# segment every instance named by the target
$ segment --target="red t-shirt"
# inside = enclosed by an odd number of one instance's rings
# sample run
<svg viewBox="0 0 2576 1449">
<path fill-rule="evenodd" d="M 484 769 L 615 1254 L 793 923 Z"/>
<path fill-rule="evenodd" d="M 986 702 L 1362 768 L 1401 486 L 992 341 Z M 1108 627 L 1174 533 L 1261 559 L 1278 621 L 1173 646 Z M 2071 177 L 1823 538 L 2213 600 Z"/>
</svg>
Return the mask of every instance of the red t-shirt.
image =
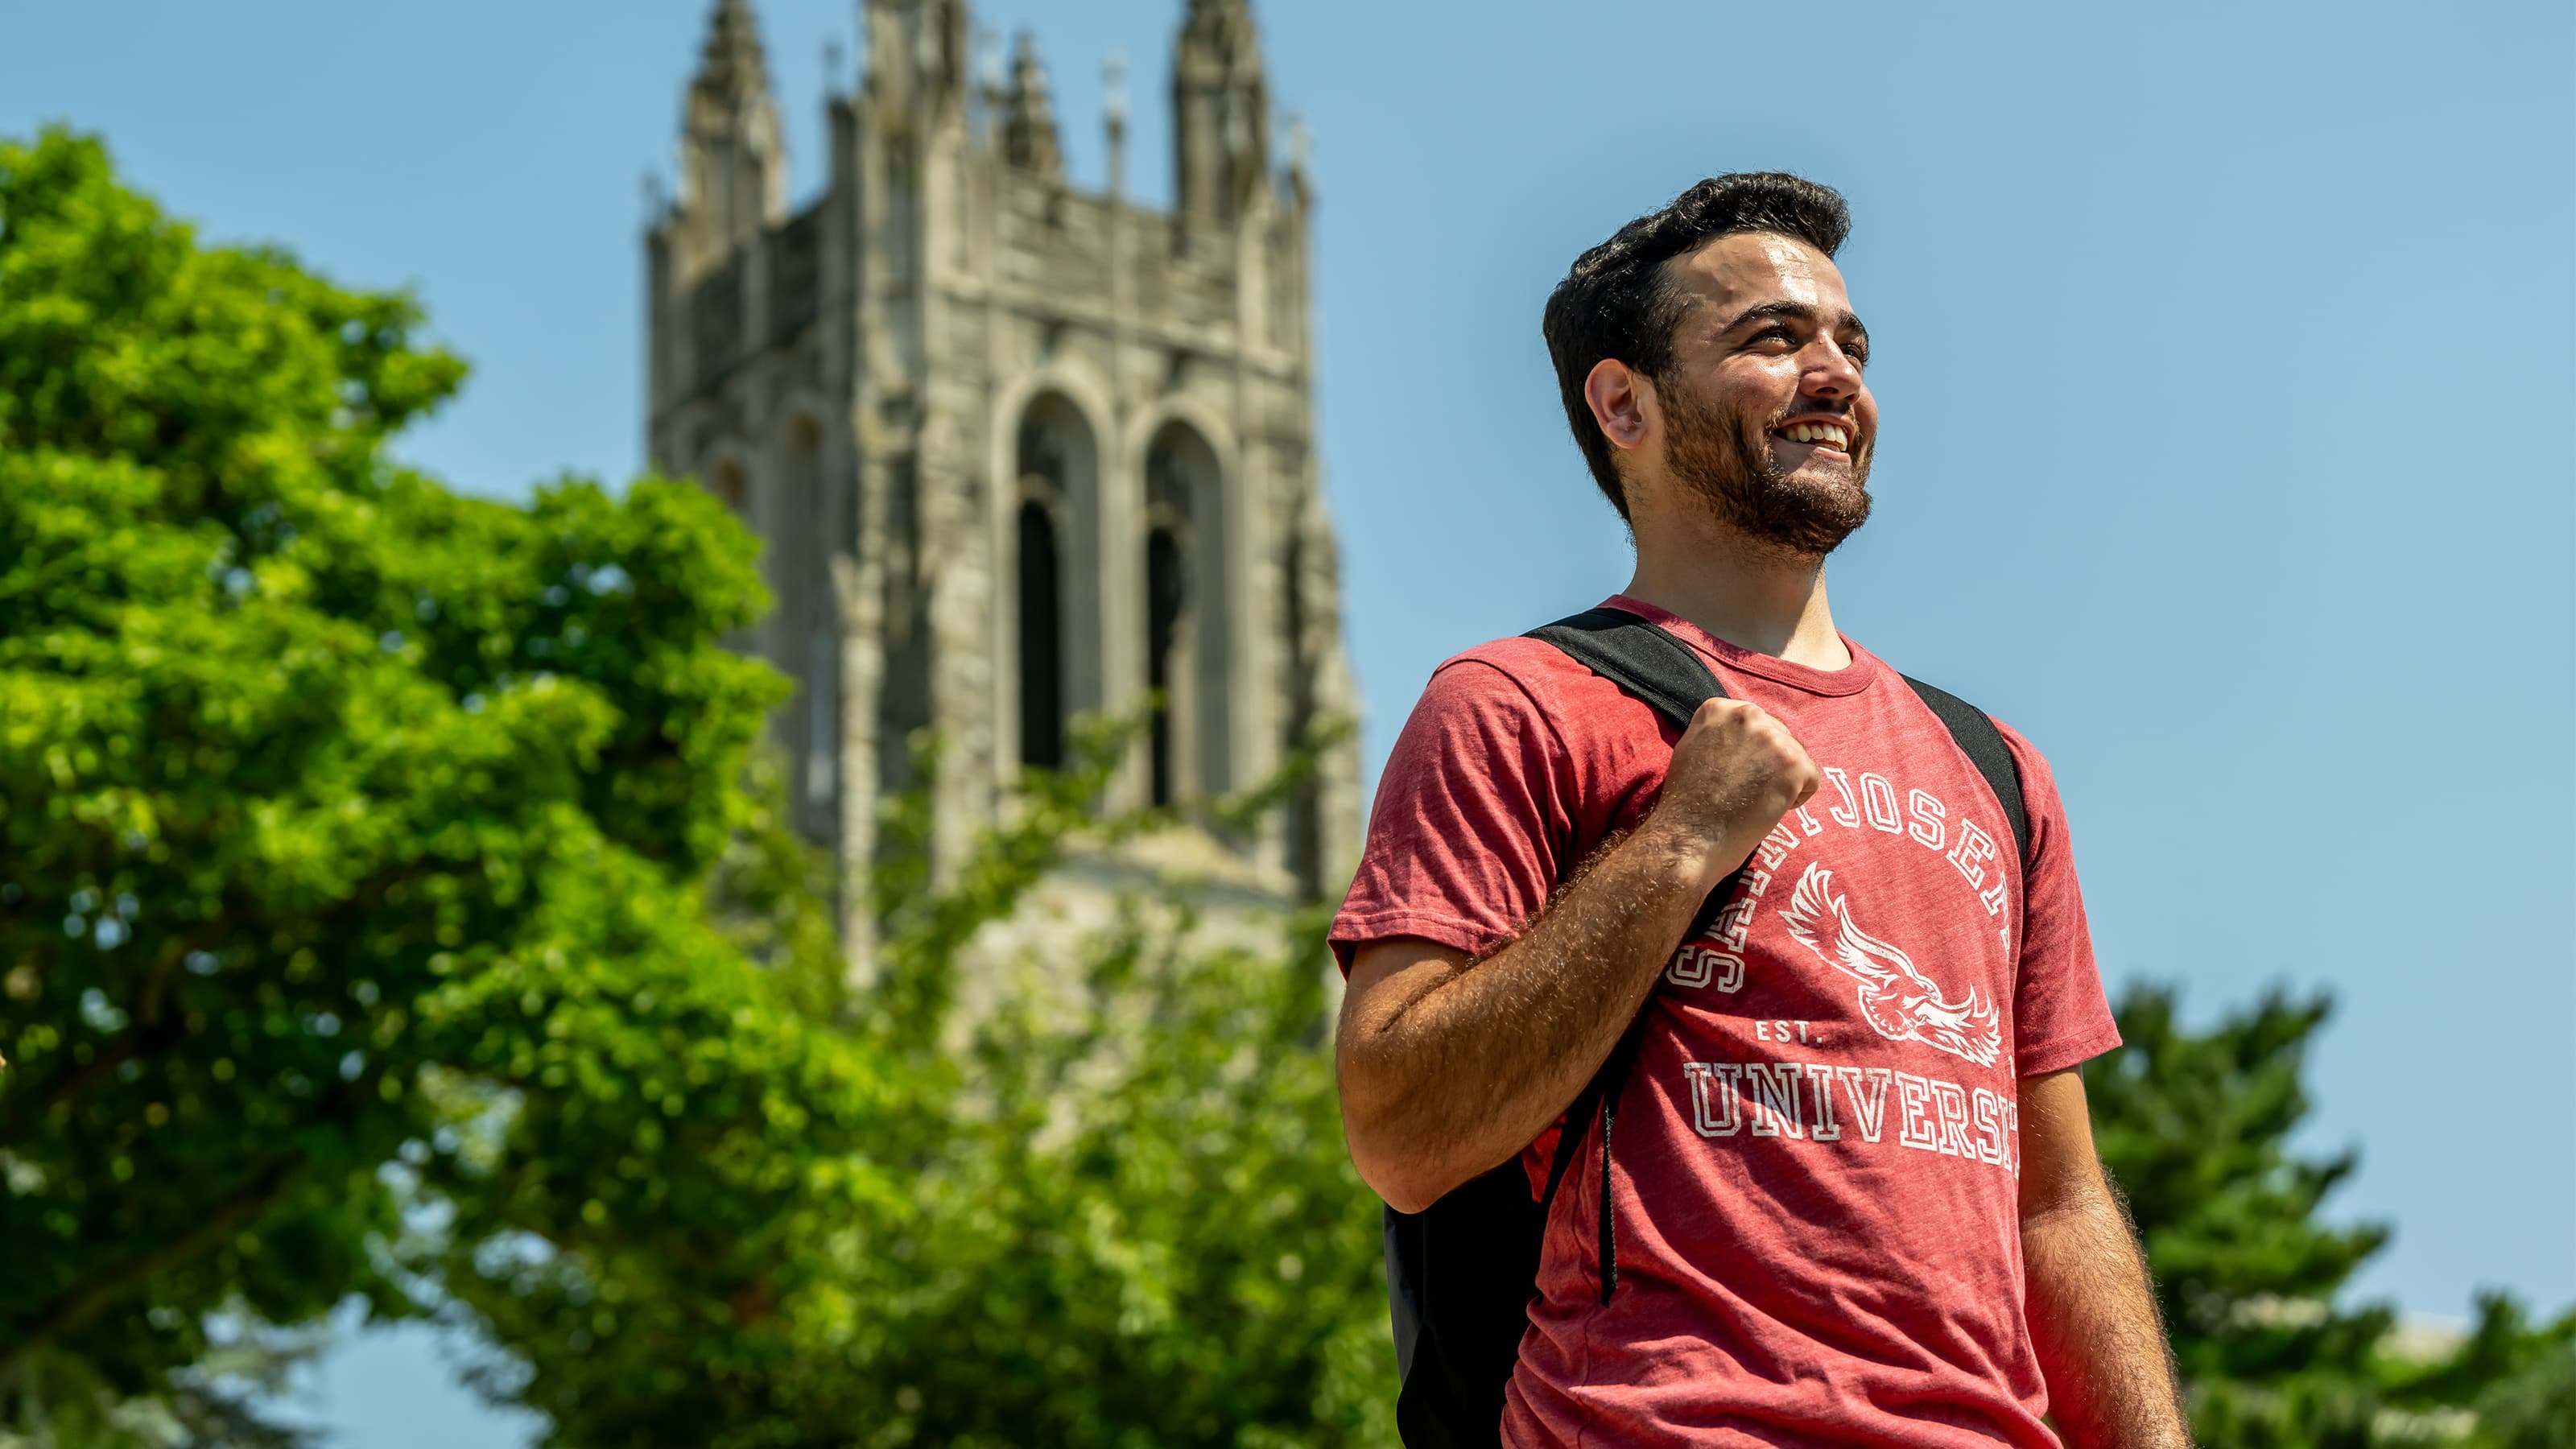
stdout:
<svg viewBox="0 0 2576 1449">
<path fill-rule="evenodd" d="M 1597 1122 L 1552 1206 L 1538 1286 L 1501 1426 L 1508 1446 L 2052 1445 L 2045 1387 L 2023 1316 L 2016 1081 L 2079 1063 L 2118 1044 L 2092 953 L 2060 802 L 2043 758 L 2010 729 L 2032 839 L 2026 873 L 1997 798 L 1940 722 L 1893 670 L 1854 644 L 1845 670 L 1824 672 L 1732 647 L 1653 606 L 1612 598 L 1698 649 L 1728 691 L 1778 716 L 1827 775 L 1817 796 L 1770 832 L 1711 931 L 1677 950 L 1648 1004 L 1652 1016 L 1619 1110 L 1611 1176 L 1618 1277 L 1611 1304 L 1599 1302 Z M 1510 638 L 1467 651 L 1438 668 L 1383 771 L 1364 859 L 1331 935 L 1345 968 L 1362 943 L 1411 936 L 1478 953 L 1513 934 L 1608 833 L 1636 825 L 1656 799 L 1677 732 L 1646 707 L 1543 642 Z M 1554 1131 L 1523 1158 L 1541 1184 Z"/>
</svg>

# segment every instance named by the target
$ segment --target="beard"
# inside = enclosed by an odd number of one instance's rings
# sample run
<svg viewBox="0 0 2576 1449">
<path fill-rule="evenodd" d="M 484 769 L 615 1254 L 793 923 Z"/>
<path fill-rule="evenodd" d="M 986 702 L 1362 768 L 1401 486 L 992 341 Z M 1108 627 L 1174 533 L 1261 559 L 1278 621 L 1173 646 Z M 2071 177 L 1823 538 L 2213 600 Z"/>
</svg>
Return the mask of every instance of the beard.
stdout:
<svg viewBox="0 0 2576 1449">
<path fill-rule="evenodd" d="M 1717 520 L 1764 550 L 1820 561 L 1866 521 L 1872 505 L 1866 488 L 1870 446 L 1864 443 L 1851 461 L 1848 478 L 1805 479 L 1779 466 L 1769 445 L 1769 429 L 1786 417 L 1785 411 L 1748 428 L 1727 417 L 1683 385 L 1662 388 L 1667 423 L 1668 461 L 1672 475 L 1708 507 Z"/>
</svg>

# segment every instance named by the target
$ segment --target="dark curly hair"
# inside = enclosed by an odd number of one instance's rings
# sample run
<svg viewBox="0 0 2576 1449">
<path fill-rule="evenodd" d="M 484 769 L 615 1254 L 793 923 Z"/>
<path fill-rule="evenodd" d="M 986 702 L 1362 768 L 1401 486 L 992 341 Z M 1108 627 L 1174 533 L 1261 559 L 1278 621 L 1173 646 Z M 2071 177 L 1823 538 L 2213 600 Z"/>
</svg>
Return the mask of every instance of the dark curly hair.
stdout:
<svg viewBox="0 0 2576 1449">
<path fill-rule="evenodd" d="M 1670 366 L 1673 334 L 1681 319 L 1682 299 L 1666 282 L 1664 264 L 1715 237 L 1742 232 L 1773 232 L 1805 242 L 1831 258 L 1849 234 L 1847 203 L 1837 191 L 1785 172 L 1730 173 L 1703 180 L 1657 211 L 1637 218 L 1580 256 L 1548 296 L 1542 326 L 1570 426 L 1600 489 L 1625 521 L 1629 513 L 1610 451 L 1585 398 L 1585 381 L 1599 361 L 1613 357 L 1651 378 L 1662 380 Z"/>
</svg>

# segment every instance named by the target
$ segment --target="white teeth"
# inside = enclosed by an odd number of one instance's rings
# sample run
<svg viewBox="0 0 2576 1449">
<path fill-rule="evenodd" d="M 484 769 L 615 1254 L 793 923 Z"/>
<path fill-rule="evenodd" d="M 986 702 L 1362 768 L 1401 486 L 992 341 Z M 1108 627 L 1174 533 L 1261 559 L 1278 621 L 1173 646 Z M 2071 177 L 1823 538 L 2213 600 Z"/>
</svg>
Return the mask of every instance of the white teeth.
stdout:
<svg viewBox="0 0 2576 1449">
<path fill-rule="evenodd" d="M 1831 425 L 1818 425 L 1800 424 L 1791 426 L 1783 430 L 1783 436 L 1792 441 L 1807 443 L 1827 443 L 1838 449 L 1848 449 L 1848 434 L 1843 428 Z"/>
</svg>

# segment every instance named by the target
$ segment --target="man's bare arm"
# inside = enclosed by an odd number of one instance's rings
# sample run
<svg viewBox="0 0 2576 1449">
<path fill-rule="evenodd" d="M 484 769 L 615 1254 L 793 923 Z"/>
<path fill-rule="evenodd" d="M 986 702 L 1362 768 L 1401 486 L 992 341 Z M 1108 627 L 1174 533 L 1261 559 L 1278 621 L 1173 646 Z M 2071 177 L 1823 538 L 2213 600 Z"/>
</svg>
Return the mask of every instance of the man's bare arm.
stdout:
<svg viewBox="0 0 2576 1449">
<path fill-rule="evenodd" d="M 1708 892 L 1743 860 L 1784 813 L 1813 795 L 1820 774 L 1783 725 L 1754 705 L 1718 698 L 1704 704 L 1679 742 L 1658 803 L 1637 829 L 1596 857 L 1517 940 L 1481 960 L 1418 938 L 1373 942 L 1354 959 L 1336 1045 L 1346 1134 L 1360 1175 L 1399 1211 L 1419 1211 L 1456 1186 L 1513 1156 L 1562 1112 L 1610 1052 Z"/>
<path fill-rule="evenodd" d="M 2132 1226 L 2096 1155 L 2081 1077 L 2070 1069 L 2021 1082 L 2018 1105 L 2023 1162 L 2020 1192 L 2027 1318 L 2049 1390 L 2053 1415 L 2071 1449 L 2189 1449 L 2190 1436 L 2178 1393 L 2175 1367 Z"/>
</svg>

